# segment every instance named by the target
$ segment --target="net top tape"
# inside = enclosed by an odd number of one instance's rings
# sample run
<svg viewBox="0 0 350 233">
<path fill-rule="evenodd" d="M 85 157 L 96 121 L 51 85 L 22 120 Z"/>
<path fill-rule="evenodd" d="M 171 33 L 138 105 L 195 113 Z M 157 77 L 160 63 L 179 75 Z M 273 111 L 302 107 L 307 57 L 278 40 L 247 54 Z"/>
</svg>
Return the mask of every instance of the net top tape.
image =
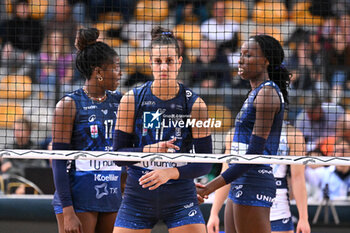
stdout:
<svg viewBox="0 0 350 233">
<path fill-rule="evenodd" d="M 14 159 L 57 159 L 74 160 L 78 159 L 85 160 L 104 160 L 127 161 L 145 161 L 170 162 L 215 163 L 230 163 L 253 164 L 288 164 L 311 165 L 341 165 L 350 166 L 350 157 L 338 157 L 316 156 L 286 156 L 264 155 L 251 155 L 217 154 L 201 154 L 179 153 L 144 153 L 122 152 L 90 151 L 79 151 L 57 150 L 53 151 L 45 150 L 10 150 L 2 149 L 0 152 L 0 157 Z"/>
</svg>

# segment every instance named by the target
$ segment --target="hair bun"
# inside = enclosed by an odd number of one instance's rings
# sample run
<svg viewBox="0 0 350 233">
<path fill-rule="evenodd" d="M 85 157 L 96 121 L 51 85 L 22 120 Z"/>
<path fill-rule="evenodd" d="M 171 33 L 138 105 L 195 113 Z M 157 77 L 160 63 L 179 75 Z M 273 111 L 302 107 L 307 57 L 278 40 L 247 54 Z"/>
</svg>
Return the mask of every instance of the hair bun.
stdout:
<svg viewBox="0 0 350 233">
<path fill-rule="evenodd" d="M 96 43 L 99 36 L 99 32 L 98 29 L 94 28 L 81 28 L 83 29 L 79 29 L 77 37 L 75 47 L 80 51 L 84 50 L 87 46 L 92 45 Z"/>
<path fill-rule="evenodd" d="M 169 30 L 161 27 L 160 26 L 156 26 L 158 27 L 153 28 L 151 32 L 152 41 L 153 40 L 157 38 L 162 36 L 163 35 L 171 38 L 175 38 L 174 37 L 173 33 Z"/>
</svg>

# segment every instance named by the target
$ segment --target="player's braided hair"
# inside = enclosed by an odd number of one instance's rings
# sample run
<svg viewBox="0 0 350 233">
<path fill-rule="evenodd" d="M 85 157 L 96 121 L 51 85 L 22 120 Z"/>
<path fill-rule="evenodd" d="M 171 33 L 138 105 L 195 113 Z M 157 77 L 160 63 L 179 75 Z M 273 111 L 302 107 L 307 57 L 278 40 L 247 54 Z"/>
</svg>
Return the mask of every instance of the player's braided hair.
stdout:
<svg viewBox="0 0 350 233">
<path fill-rule="evenodd" d="M 76 60 L 76 66 L 79 71 L 83 74 L 85 78 L 89 80 L 91 75 L 92 75 L 93 71 L 96 67 L 101 67 L 104 65 L 113 63 L 113 58 L 117 57 L 118 55 L 116 51 L 108 45 L 103 42 L 97 41 L 99 35 L 99 31 L 94 28 L 83 28 L 78 31 L 78 33 L 75 46 L 78 50 Z"/>
<path fill-rule="evenodd" d="M 280 43 L 274 38 L 270 36 L 266 35 L 257 35 L 249 38 L 255 40 L 259 45 L 264 55 L 269 62 L 268 71 L 269 78 L 278 85 L 283 95 L 284 99 L 287 104 L 289 103 L 288 96 L 288 89 L 290 81 L 291 74 L 286 68 L 283 64 L 284 56 L 285 58 L 284 51 Z"/>
</svg>

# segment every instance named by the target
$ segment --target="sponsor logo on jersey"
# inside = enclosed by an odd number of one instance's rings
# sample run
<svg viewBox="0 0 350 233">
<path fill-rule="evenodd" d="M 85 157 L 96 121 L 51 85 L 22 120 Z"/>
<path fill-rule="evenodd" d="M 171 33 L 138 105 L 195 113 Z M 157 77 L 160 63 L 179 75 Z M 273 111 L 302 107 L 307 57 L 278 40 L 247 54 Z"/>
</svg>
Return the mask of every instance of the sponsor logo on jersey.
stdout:
<svg viewBox="0 0 350 233">
<path fill-rule="evenodd" d="M 195 210 L 191 210 L 188 214 L 188 216 L 192 217 L 197 214 L 197 211 Z"/>
<path fill-rule="evenodd" d="M 271 170 L 260 169 L 259 171 L 258 169 L 258 173 L 263 174 L 273 174 L 273 171 Z"/>
<path fill-rule="evenodd" d="M 190 90 L 186 90 L 186 98 L 189 99 L 193 94 Z"/>
<path fill-rule="evenodd" d="M 186 209 L 190 208 L 194 206 L 194 203 L 192 202 L 189 204 L 184 205 L 184 209 L 185 207 Z"/>
<path fill-rule="evenodd" d="M 281 220 L 283 221 L 282 222 L 283 224 L 287 224 L 289 222 L 289 218 L 285 218 Z"/>
<path fill-rule="evenodd" d="M 108 109 L 104 109 L 100 110 L 105 114 L 103 115 L 107 115 L 108 113 Z"/>
<path fill-rule="evenodd" d="M 243 194 L 243 192 L 244 191 L 241 190 L 237 191 L 237 193 L 235 195 L 236 198 L 240 198 Z"/>
<path fill-rule="evenodd" d="M 91 115 L 88 119 L 89 122 L 94 122 L 96 119 L 96 115 L 92 114 L 94 115 Z"/>
<path fill-rule="evenodd" d="M 156 102 L 154 101 L 144 101 L 140 104 L 143 106 L 148 106 L 153 105 L 151 106 L 156 105 Z"/>
<path fill-rule="evenodd" d="M 83 110 L 86 110 L 97 109 L 97 106 L 95 105 L 89 105 L 91 106 L 87 106 L 83 107 Z"/>
<path fill-rule="evenodd" d="M 107 187 L 107 183 L 103 183 L 99 185 L 95 185 L 96 195 L 96 199 L 101 199 L 103 197 L 108 195 L 109 193 Z"/>
<path fill-rule="evenodd" d="M 91 138 L 97 138 L 98 136 L 98 126 L 96 125 L 90 125 L 90 128 Z"/>
<path fill-rule="evenodd" d="M 271 204 L 274 200 L 274 198 L 272 197 L 260 194 L 257 194 L 256 196 L 257 200 L 271 202 Z"/>
<path fill-rule="evenodd" d="M 113 174 L 106 175 L 98 174 L 94 174 L 94 181 L 98 181 L 102 182 L 101 181 L 105 182 L 114 181 L 118 181 L 119 178 L 120 177 Z"/>
</svg>

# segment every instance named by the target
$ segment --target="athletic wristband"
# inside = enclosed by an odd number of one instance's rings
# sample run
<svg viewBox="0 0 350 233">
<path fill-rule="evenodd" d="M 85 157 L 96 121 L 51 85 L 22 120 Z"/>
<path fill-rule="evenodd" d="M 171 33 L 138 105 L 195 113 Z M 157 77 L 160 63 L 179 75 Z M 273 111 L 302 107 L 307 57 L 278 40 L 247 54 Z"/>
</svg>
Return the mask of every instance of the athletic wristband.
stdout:
<svg viewBox="0 0 350 233">
<path fill-rule="evenodd" d="M 120 130 L 115 130 L 114 135 L 113 145 L 113 149 L 114 151 L 127 152 L 143 152 L 143 148 L 142 147 L 138 147 L 138 148 L 133 147 L 133 138 L 134 138 L 133 134 L 131 134 L 124 132 Z M 134 164 L 138 162 L 117 161 L 116 160 L 116 164 L 119 166 L 126 166 Z"/>
<path fill-rule="evenodd" d="M 191 139 L 195 149 L 195 153 L 202 153 L 211 154 L 212 152 L 212 139 L 210 134 L 209 136 L 202 138 Z"/>
<path fill-rule="evenodd" d="M 230 165 L 230 167 L 224 172 L 221 175 L 224 179 L 226 183 L 227 184 L 228 184 L 235 180 L 241 176 L 247 171 L 255 165 L 252 164 L 233 164 L 235 165 Z"/>
<path fill-rule="evenodd" d="M 180 167 L 177 168 L 179 172 L 179 179 L 191 179 L 205 175 L 209 173 L 212 167 L 212 163 L 193 163 Z M 205 153 L 209 154 L 212 153 L 212 141 L 211 136 L 206 136 L 208 137 L 193 139 L 193 144 L 195 148 L 195 153 Z"/>
<path fill-rule="evenodd" d="M 226 184 L 230 183 L 241 176 L 251 168 L 254 167 L 254 164 L 236 164 L 232 165 L 224 172 L 220 175 L 225 179 Z M 265 147 L 266 139 L 263 138 L 259 136 L 255 135 L 252 134 L 251 136 L 249 145 L 246 154 L 263 154 Z"/>
<path fill-rule="evenodd" d="M 54 182 L 57 193 L 61 202 L 62 208 L 73 205 L 70 187 L 70 183 L 69 176 L 67 170 L 67 160 L 52 160 L 52 166 Z M 54 151 L 55 150 L 69 150 L 70 148 L 70 144 L 66 143 L 53 143 L 52 147 Z"/>
<path fill-rule="evenodd" d="M 250 138 L 250 141 L 246 154 L 263 154 L 265 147 L 266 139 L 263 138 L 259 136 L 252 134 Z"/>
</svg>

